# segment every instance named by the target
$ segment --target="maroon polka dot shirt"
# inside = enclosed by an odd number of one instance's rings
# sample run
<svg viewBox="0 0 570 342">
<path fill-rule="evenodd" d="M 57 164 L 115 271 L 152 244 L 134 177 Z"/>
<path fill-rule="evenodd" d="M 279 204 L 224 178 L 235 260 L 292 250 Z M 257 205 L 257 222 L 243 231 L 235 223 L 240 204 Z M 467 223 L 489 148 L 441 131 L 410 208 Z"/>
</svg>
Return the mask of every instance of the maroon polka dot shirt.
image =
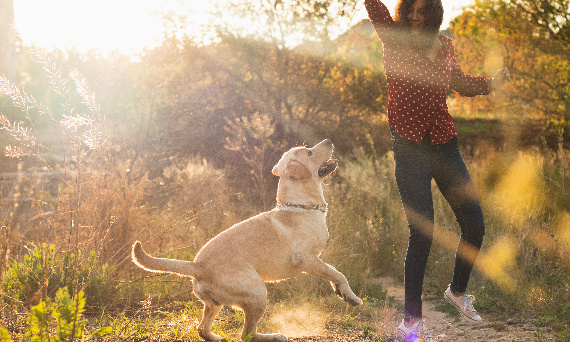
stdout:
<svg viewBox="0 0 570 342">
<path fill-rule="evenodd" d="M 390 129 L 398 135 L 406 139 L 420 144 L 429 130 L 432 144 L 444 144 L 457 135 L 451 116 L 448 111 L 446 100 L 447 90 L 451 89 L 464 96 L 486 95 L 490 93 L 489 78 L 471 76 L 464 74 L 457 62 L 451 38 L 440 35 L 441 48 L 433 61 L 422 52 L 414 48 L 408 43 L 404 43 L 398 39 L 394 21 L 385 5 L 380 0 L 365 0 L 365 5 L 370 19 L 383 44 L 384 56 L 384 67 L 387 79 L 389 100 L 388 105 L 388 117 Z"/>
</svg>

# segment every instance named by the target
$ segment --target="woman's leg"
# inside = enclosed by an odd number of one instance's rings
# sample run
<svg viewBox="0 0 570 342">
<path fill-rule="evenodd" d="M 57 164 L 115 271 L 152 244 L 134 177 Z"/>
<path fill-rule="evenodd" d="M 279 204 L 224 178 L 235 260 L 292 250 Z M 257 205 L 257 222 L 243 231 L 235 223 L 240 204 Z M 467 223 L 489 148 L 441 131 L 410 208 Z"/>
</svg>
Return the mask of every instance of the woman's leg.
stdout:
<svg viewBox="0 0 570 342">
<path fill-rule="evenodd" d="M 405 320 L 408 321 L 412 318 L 422 318 L 422 297 L 423 280 L 433 238 L 434 220 L 434 215 L 431 188 L 431 174 L 428 168 L 430 158 L 426 155 L 424 147 L 405 141 L 397 136 L 394 145 L 394 155 L 396 166 L 395 173 L 397 183 L 407 219 L 410 232 L 408 248 L 405 263 Z"/>
<path fill-rule="evenodd" d="M 474 264 L 482 244 L 485 231 L 484 219 L 480 203 L 472 180 L 458 148 L 455 138 L 440 151 L 437 160 L 437 169 L 433 172 L 436 183 L 453 210 L 460 227 L 461 237 L 457 248 L 453 278 L 451 284 L 451 290 L 455 293 L 461 293 L 466 292 L 467 287 Z"/>
</svg>

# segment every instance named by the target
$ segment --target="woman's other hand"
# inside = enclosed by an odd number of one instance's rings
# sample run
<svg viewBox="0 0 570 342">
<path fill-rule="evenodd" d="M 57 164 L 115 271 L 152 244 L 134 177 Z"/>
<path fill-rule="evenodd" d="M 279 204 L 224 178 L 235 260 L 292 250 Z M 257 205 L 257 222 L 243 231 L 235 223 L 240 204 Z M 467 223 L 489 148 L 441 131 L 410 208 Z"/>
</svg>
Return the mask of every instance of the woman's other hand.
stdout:
<svg viewBox="0 0 570 342">
<path fill-rule="evenodd" d="M 492 91 L 496 90 L 502 86 L 507 82 L 510 80 L 510 74 L 507 68 L 505 67 L 499 70 L 498 70 L 494 76 L 490 81 L 490 87 Z"/>
</svg>

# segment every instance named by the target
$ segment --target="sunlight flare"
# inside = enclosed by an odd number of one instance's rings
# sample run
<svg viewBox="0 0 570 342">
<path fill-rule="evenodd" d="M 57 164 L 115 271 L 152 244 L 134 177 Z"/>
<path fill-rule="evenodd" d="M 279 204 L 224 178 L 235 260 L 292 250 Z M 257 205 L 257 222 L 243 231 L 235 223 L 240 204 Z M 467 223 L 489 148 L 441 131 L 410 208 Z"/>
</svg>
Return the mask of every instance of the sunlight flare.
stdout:
<svg viewBox="0 0 570 342">
<path fill-rule="evenodd" d="M 504 217 L 506 221 L 513 223 L 514 227 L 521 230 L 525 221 L 542 211 L 541 210 L 544 202 L 542 187 L 542 181 L 540 177 L 540 170 L 541 164 L 539 158 L 533 155 L 520 154 L 518 158 L 513 162 L 495 189 L 493 194 L 496 204 L 496 210 Z"/>
<path fill-rule="evenodd" d="M 64 50 L 75 49 L 83 52 L 94 50 L 107 54 L 115 51 L 129 55 L 141 53 L 144 49 L 155 47 L 159 42 L 166 27 L 160 14 L 180 16 L 186 18 L 186 30 L 205 44 L 211 43 L 215 34 L 215 26 L 219 26 L 223 23 L 217 23 L 210 13 L 223 12 L 230 4 L 229 0 L 205 1 L 193 1 L 165 0 L 159 1 L 141 0 L 137 1 L 133 0 L 114 1 L 110 0 L 88 1 L 56 0 L 52 1 L 32 0 L 14 0 L 14 11 L 16 28 L 26 45 L 33 45 L 50 50 L 56 48 Z M 444 27 L 456 16 L 463 12 L 463 7 L 472 4 L 474 0 L 442 0 L 445 10 Z M 352 15 L 358 18 L 366 18 L 363 5 L 359 12 Z M 397 0 L 385 0 L 387 6 L 393 11 Z M 255 23 L 244 25 L 251 28 Z M 229 19 L 225 17 L 226 25 Z"/>
<path fill-rule="evenodd" d="M 561 258 L 563 262 L 570 266 L 570 213 L 564 212 L 560 221 L 557 234 L 557 238 L 562 248 L 561 253 Z"/>
<path fill-rule="evenodd" d="M 508 269 L 514 267 L 516 263 L 516 259 L 518 252 L 517 243 L 512 237 L 504 236 L 497 239 L 491 248 L 485 253 L 481 253 L 478 263 L 481 271 L 494 282 L 496 283 L 504 289 L 511 292 L 516 290 L 517 286 L 515 281 L 508 273 Z"/>
</svg>

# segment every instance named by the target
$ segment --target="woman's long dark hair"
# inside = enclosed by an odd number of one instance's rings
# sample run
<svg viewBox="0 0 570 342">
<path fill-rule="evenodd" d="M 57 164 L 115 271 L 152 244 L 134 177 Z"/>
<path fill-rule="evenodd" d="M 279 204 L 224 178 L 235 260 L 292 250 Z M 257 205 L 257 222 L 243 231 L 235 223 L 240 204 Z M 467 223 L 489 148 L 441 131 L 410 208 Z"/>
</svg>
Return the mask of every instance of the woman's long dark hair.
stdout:
<svg viewBox="0 0 570 342">
<path fill-rule="evenodd" d="M 430 41 L 430 39 L 438 34 L 443 21 L 443 16 L 444 10 L 441 0 L 424 0 L 423 17 L 424 15 L 424 25 L 421 37 L 415 39 L 409 38 L 419 49 L 426 48 L 425 43 Z M 404 34 L 410 32 L 410 24 L 408 20 L 408 16 L 416 0 L 399 0 L 396 7 L 395 14 L 395 21 Z"/>
</svg>

